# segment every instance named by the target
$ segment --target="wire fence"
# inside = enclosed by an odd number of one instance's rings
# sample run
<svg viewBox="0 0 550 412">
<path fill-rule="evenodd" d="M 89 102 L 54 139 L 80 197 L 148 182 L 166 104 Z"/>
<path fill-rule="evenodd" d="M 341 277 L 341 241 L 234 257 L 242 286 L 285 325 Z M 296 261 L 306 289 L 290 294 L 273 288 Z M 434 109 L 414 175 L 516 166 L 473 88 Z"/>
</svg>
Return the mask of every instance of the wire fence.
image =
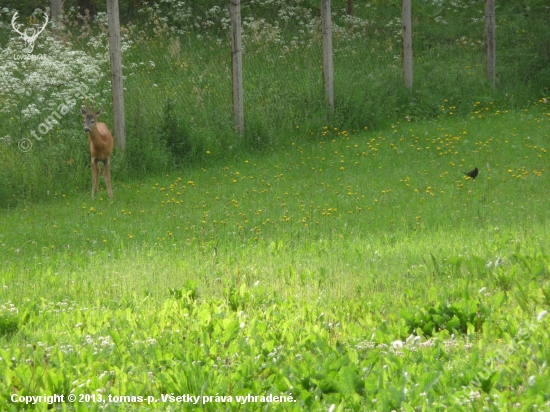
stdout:
<svg viewBox="0 0 550 412">
<path fill-rule="evenodd" d="M 320 10 L 303 2 L 281 2 L 284 6 L 263 12 L 260 6 L 246 6 L 242 11 L 245 140 L 254 147 L 276 142 L 280 134 L 299 129 L 300 133 L 320 135 L 329 127 L 353 130 L 374 127 L 387 121 L 431 118 L 444 114 L 471 113 L 475 101 L 500 101 L 511 106 L 546 95 L 550 73 L 550 20 L 547 7 L 516 6 L 496 11 L 496 90 L 492 90 L 486 76 L 485 13 L 483 3 L 457 0 L 449 6 L 434 0 L 429 7 L 412 5 L 413 90 L 404 87 L 402 64 L 401 9 L 397 2 L 379 2 L 356 5 L 349 16 L 346 2 L 333 0 L 332 22 L 335 104 L 334 112 L 328 112 L 324 90 Z M 125 107 L 129 155 L 143 159 L 143 152 L 152 156 L 137 163 L 144 171 L 171 162 L 170 156 L 181 157 L 228 152 L 238 141 L 233 128 L 231 45 L 228 7 L 208 9 L 202 17 L 193 16 L 183 8 L 174 8 L 170 14 L 157 7 L 142 19 L 148 24 L 123 26 Z M 85 77 L 85 70 L 64 72 L 60 69 L 45 75 L 33 72 L 37 66 L 12 63 L 0 62 L 10 74 L 1 80 L 0 138 L 4 141 L 27 138 L 46 116 L 39 106 L 47 102 L 55 108 L 58 85 L 74 83 L 77 76 L 91 88 L 90 95 L 99 105 L 107 106 L 111 103 L 108 69 L 103 65 L 103 77 Z M 90 56 L 100 55 L 99 64 L 108 65 L 105 15 L 88 22 L 89 32 L 67 19 L 71 32 L 81 30 L 79 46 Z M 15 35 L 9 23 L 11 15 L 4 14 L 0 37 L 3 47 Z M 65 116 L 57 130 L 81 130 L 78 116 Z M 10 97 L 14 84 L 27 84 L 16 101 Z M 63 32 L 53 32 L 60 40 L 57 48 L 77 47 L 63 40 Z M 46 86 L 42 95 L 36 93 L 39 89 L 33 81 L 42 81 Z M 109 109 L 102 118 L 110 124 Z M 42 45 L 38 40 L 35 52 L 40 53 Z M 58 135 L 52 130 L 52 142 Z"/>
<path fill-rule="evenodd" d="M 400 113 L 401 117 L 430 116 L 439 114 L 443 100 L 453 100 L 457 106 L 477 96 L 490 95 L 490 85 L 486 78 L 485 22 L 483 4 L 478 2 L 467 13 L 449 12 L 449 17 L 413 14 L 412 23 L 414 59 L 413 70 L 414 84 L 412 97 L 406 108 L 399 101 L 406 99 L 403 85 L 401 23 L 400 10 L 394 10 L 394 17 L 384 22 L 374 19 L 360 18 L 334 12 L 333 43 L 336 108 L 334 124 L 343 121 L 356 127 L 374 125 L 387 117 L 395 117 L 390 108 L 410 109 L 410 113 Z M 312 15 L 307 23 L 293 24 L 278 24 L 243 12 L 243 64 L 246 128 L 257 134 L 268 125 L 275 128 L 306 126 L 313 129 L 327 124 L 330 120 L 324 115 L 326 103 L 323 90 L 322 52 L 320 18 Z M 215 39 L 181 40 L 177 37 L 164 40 L 164 47 L 146 50 L 142 58 L 154 59 L 155 63 L 143 80 L 129 88 L 131 94 L 150 95 L 150 87 L 164 87 L 164 96 L 183 102 L 190 123 L 202 129 L 216 124 L 215 130 L 228 129 L 232 121 L 231 92 L 231 57 L 229 36 L 218 35 Z M 516 91 L 532 82 L 542 86 L 541 79 L 550 60 L 550 24 L 547 8 L 535 10 L 497 14 L 497 88 Z M 202 43 L 203 51 L 197 52 L 198 42 Z M 162 103 L 154 107 L 162 113 Z M 172 63 L 180 57 L 180 66 Z"/>
</svg>

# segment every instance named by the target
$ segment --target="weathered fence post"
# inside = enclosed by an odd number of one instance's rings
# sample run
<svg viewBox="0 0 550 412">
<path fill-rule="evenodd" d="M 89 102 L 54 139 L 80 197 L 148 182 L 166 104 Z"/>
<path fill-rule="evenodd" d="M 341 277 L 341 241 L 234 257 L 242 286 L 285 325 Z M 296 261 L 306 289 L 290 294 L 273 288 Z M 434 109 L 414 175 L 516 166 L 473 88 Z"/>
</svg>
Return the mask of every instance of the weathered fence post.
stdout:
<svg viewBox="0 0 550 412">
<path fill-rule="evenodd" d="M 62 1 L 60 0 L 50 0 L 50 12 L 52 21 L 56 23 L 60 23 L 62 15 Z"/>
<path fill-rule="evenodd" d="M 113 108 L 113 114 L 115 145 L 124 152 L 126 147 L 126 132 L 124 112 L 123 84 L 122 71 L 121 44 L 119 16 L 119 9 L 118 0 L 107 0 L 108 27 L 109 35 L 110 62 L 111 72 L 111 85 Z"/>
<path fill-rule="evenodd" d="M 242 60 L 241 22 L 240 0 L 230 0 L 231 37 L 232 49 L 232 77 L 233 107 L 234 129 L 240 133 L 244 133 L 244 96 L 243 83 Z"/>
<path fill-rule="evenodd" d="M 405 85 L 408 89 L 412 89 L 413 79 L 413 61 L 412 38 L 411 6 L 411 0 L 402 0 L 402 60 L 404 80 Z"/>
<path fill-rule="evenodd" d="M 496 37 L 495 30 L 496 32 L 495 15 L 495 0 L 485 0 L 485 17 L 486 39 L 486 65 L 487 79 L 494 89 L 496 85 L 496 76 L 495 72 L 496 68 Z"/>
<path fill-rule="evenodd" d="M 330 111 L 332 111 L 334 107 L 334 86 L 333 63 L 331 15 L 331 7 L 330 0 L 321 0 L 321 14 L 322 36 L 323 66 L 324 87 L 328 105 Z"/>
</svg>

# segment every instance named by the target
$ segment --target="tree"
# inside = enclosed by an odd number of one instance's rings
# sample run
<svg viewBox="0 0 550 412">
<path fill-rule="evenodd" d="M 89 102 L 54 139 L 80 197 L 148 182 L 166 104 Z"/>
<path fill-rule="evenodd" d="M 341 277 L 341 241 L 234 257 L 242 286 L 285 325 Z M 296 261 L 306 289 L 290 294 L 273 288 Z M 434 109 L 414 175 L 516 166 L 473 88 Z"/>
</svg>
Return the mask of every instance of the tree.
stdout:
<svg viewBox="0 0 550 412">
<path fill-rule="evenodd" d="M 51 18 L 53 22 L 57 23 L 61 21 L 62 15 L 62 0 L 50 0 L 50 6 Z"/>
</svg>

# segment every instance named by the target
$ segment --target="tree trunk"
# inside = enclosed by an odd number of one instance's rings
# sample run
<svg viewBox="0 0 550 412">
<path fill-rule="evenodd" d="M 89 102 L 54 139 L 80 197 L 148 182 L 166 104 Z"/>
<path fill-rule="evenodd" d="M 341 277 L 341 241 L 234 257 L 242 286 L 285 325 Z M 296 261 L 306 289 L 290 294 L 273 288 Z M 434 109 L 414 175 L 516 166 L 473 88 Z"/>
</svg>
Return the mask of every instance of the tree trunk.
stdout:
<svg viewBox="0 0 550 412">
<path fill-rule="evenodd" d="M 53 22 L 58 23 L 61 21 L 62 15 L 62 0 L 50 0 L 50 6 L 51 18 Z"/>
<path fill-rule="evenodd" d="M 411 89 L 413 82 L 413 56 L 412 39 L 411 4 L 411 0 L 402 0 L 402 58 L 404 81 L 406 88 Z"/>
<path fill-rule="evenodd" d="M 495 72 L 496 68 L 496 50 L 495 19 L 495 0 L 485 0 L 485 12 L 486 34 L 486 66 L 487 78 L 492 87 L 495 88 L 496 84 L 496 76 Z"/>
<path fill-rule="evenodd" d="M 331 5 L 330 0 L 321 0 L 321 14 L 322 36 L 323 72 L 325 94 L 327 100 L 329 112 L 332 112 L 334 108 L 334 85 L 333 62 L 332 35 L 331 10 Z"/>
<path fill-rule="evenodd" d="M 244 95 L 242 63 L 242 50 L 241 27 L 241 19 L 240 0 L 230 0 L 230 7 L 231 31 L 232 63 L 233 107 L 234 129 L 242 135 L 244 132 Z"/>
<path fill-rule="evenodd" d="M 113 113 L 115 141 L 116 147 L 124 152 L 126 147 L 126 133 L 124 111 L 123 86 L 122 69 L 121 43 L 118 0 L 107 0 L 110 59 L 111 67 L 111 84 L 113 107 Z"/>
</svg>

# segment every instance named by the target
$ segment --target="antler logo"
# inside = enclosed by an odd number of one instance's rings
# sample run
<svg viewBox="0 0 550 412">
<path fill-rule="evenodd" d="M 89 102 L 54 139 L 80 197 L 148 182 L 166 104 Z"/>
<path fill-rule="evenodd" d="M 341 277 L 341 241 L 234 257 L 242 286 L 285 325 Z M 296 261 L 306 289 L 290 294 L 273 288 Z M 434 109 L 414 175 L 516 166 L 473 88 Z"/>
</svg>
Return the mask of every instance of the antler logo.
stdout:
<svg viewBox="0 0 550 412">
<path fill-rule="evenodd" d="M 31 54 L 34 48 L 34 43 L 39 35 L 45 28 L 48 22 L 48 16 L 44 11 L 45 19 L 44 24 L 41 29 L 31 28 L 27 28 L 22 31 L 19 30 L 22 24 L 15 24 L 19 12 L 15 12 L 12 19 L 12 26 L 15 32 L 17 32 L 25 42 L 27 45 L 23 50 L 26 54 Z"/>
</svg>

